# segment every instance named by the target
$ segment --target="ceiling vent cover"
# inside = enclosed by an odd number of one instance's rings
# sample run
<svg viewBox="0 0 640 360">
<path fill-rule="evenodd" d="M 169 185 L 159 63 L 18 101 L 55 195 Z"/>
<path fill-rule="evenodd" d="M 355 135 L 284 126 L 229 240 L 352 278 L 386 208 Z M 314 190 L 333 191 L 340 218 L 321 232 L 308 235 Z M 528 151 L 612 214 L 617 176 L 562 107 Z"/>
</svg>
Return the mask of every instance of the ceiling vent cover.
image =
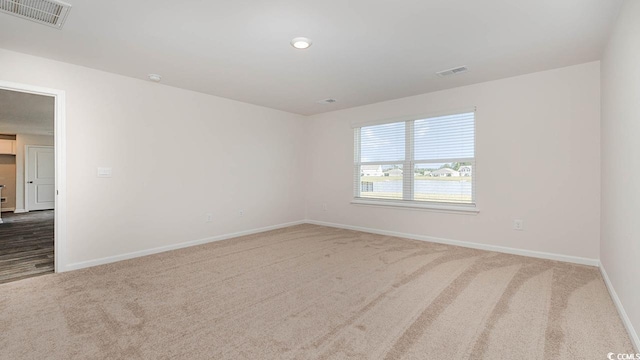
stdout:
<svg viewBox="0 0 640 360">
<path fill-rule="evenodd" d="M 55 0 L 0 0 L 0 11 L 22 18 L 59 29 L 63 26 L 65 20 L 72 6 L 66 3 Z"/>
<path fill-rule="evenodd" d="M 465 66 L 462 66 L 442 71 L 436 73 L 437 75 L 442 77 L 446 76 L 455 75 L 461 73 L 467 72 L 468 70 L 469 69 Z"/>
</svg>

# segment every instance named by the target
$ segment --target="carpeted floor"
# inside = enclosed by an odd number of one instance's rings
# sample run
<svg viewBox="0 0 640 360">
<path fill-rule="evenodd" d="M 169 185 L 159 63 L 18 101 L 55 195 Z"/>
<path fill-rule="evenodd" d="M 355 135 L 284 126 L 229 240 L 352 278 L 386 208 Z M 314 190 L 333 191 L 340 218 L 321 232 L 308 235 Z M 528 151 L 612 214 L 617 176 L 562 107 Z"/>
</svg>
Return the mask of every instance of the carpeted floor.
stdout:
<svg viewBox="0 0 640 360">
<path fill-rule="evenodd" d="M 633 353 L 633 348 L 596 268 L 310 225 L 293 227 L 67 273 L 48 275 L 0 285 L 0 358 L 5 359 L 547 359 L 606 359 L 607 353 Z"/>
</svg>

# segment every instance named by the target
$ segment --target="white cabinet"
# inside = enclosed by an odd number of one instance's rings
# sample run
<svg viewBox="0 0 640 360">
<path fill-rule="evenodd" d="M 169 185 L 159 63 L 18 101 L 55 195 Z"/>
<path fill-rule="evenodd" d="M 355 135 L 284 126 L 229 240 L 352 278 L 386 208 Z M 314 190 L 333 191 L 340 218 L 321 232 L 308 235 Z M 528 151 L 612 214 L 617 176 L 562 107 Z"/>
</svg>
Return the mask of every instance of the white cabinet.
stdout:
<svg viewBox="0 0 640 360">
<path fill-rule="evenodd" d="M 16 153 L 16 142 L 17 141 L 13 140 L 0 139 L 0 154 L 6 154 L 15 155 Z"/>
</svg>

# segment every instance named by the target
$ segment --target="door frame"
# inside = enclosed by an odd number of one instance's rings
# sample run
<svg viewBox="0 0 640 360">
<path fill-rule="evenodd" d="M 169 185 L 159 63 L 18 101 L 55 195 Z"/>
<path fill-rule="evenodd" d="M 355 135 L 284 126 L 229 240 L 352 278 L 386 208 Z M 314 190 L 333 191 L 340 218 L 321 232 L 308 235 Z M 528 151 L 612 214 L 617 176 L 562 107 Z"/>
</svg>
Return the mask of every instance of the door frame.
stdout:
<svg viewBox="0 0 640 360">
<path fill-rule="evenodd" d="M 25 174 L 24 179 L 26 182 L 28 177 L 26 176 L 29 172 L 29 150 L 33 148 L 53 148 L 55 153 L 55 146 L 45 145 L 25 145 L 24 159 L 24 170 L 23 168 Z M 25 183 L 24 192 L 24 208 L 26 212 L 33 211 L 29 207 L 29 191 Z M 54 156 L 54 166 L 55 164 L 55 154 Z M 54 205 L 54 211 L 55 209 L 55 203 Z M 55 223 L 54 228 L 55 230 Z M 54 138 L 55 141 L 55 135 Z M 55 196 L 54 199 L 55 201 Z"/>
<path fill-rule="evenodd" d="M 55 272 L 62 272 L 66 271 L 67 261 L 67 201 L 66 156 L 66 96 L 65 91 L 61 90 L 11 82 L 0 80 L 0 89 L 33 94 L 53 97 L 55 109 L 54 114 L 54 136 L 55 170 L 55 190 L 56 188 L 54 219 L 54 262 Z"/>
</svg>

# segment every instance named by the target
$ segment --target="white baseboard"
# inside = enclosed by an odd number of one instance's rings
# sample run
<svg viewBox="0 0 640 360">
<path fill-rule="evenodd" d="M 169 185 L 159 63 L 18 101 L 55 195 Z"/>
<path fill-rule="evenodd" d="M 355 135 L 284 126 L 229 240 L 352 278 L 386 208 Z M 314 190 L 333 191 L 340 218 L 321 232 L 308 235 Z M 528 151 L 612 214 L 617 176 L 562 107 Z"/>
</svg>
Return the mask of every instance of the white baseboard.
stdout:
<svg viewBox="0 0 640 360">
<path fill-rule="evenodd" d="M 377 234 L 400 237 L 424 241 L 464 247 L 504 253 L 544 259 L 560 261 L 585 265 L 594 266 L 599 266 L 599 260 L 544 252 L 505 247 L 471 242 L 455 240 L 422 235 L 405 233 L 376 229 L 348 225 L 312 220 L 305 221 L 310 224 L 339 228 Z"/>
<path fill-rule="evenodd" d="M 524 256 L 567 262 L 598 267 L 600 260 L 558 254 L 513 248 L 434 237 L 430 236 L 397 232 L 342 224 L 311 220 L 302 220 L 254 229 L 233 233 L 219 235 L 202 239 L 175 244 L 97 259 L 69 264 L 66 266 L 64 271 L 69 271 L 133 258 L 158 253 L 207 243 L 287 227 L 306 223 L 331 227 L 406 238 L 444 244 Z"/>
<path fill-rule="evenodd" d="M 331 227 L 406 238 L 444 244 L 511 254 L 580 264 L 599 267 L 599 260 L 593 259 L 520 249 L 484 244 L 455 240 L 422 235 L 405 233 L 341 224 L 312 220 L 301 220 L 298 221 L 280 224 L 228 234 L 224 234 L 196 240 L 128 253 L 91 260 L 69 264 L 65 267 L 64 271 L 68 271 L 115 262 L 172 250 L 248 235 L 306 223 Z"/>
<path fill-rule="evenodd" d="M 607 288 L 612 299 L 622 320 L 625 327 L 635 347 L 635 351 L 640 352 L 640 339 L 631 322 L 610 280 L 602 263 L 599 263 L 599 268 Z"/>
<path fill-rule="evenodd" d="M 24 209 L 16 209 L 15 208 L 14 213 L 27 213 L 28 211 Z"/>
<path fill-rule="evenodd" d="M 13 207 L 7 207 L 9 208 L 2 207 L 1 210 L 1 212 L 10 212 L 8 211 L 14 212 L 15 208 Z"/>
<path fill-rule="evenodd" d="M 227 239 L 278 229 L 306 223 L 304 220 L 274 225 L 265 227 L 209 237 L 201 239 L 149 249 L 118 255 L 80 262 L 69 264 L 64 268 L 64 271 L 70 271 L 110 263 L 168 251 L 194 246 Z"/>
</svg>

